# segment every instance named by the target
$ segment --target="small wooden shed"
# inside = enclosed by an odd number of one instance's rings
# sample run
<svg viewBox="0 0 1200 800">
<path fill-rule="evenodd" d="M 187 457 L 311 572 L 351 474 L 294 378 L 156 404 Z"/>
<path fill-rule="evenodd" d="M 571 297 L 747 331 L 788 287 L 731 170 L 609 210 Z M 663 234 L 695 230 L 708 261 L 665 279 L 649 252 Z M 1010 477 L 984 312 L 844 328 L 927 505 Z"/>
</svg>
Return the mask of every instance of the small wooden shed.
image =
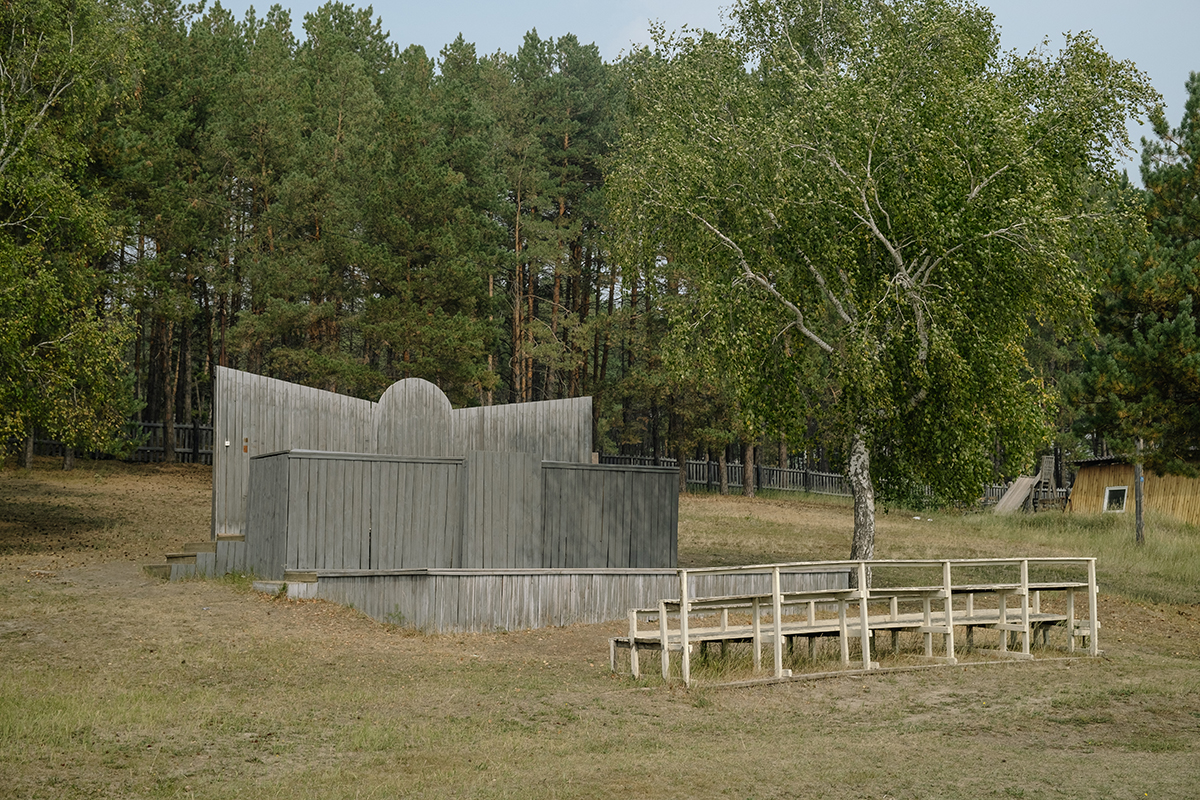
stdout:
<svg viewBox="0 0 1200 800">
<path fill-rule="evenodd" d="M 1134 507 L 1134 466 L 1121 457 L 1103 457 L 1076 462 L 1078 471 L 1067 506 L 1068 512 L 1092 514 L 1133 512 Z M 1145 510 L 1165 515 L 1193 525 L 1200 525 L 1200 479 L 1174 475 L 1161 475 L 1145 469 L 1143 485 Z"/>
</svg>

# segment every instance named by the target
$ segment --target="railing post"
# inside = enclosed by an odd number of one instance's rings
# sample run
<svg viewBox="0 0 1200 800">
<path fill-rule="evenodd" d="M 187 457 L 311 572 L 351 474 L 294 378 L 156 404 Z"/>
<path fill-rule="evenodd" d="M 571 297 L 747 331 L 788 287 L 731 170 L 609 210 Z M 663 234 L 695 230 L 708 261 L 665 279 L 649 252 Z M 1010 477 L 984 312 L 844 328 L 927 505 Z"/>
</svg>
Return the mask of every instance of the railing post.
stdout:
<svg viewBox="0 0 1200 800">
<path fill-rule="evenodd" d="M 688 623 L 689 609 L 687 575 L 687 570 L 681 569 L 679 573 L 680 583 L 680 627 L 681 649 L 681 668 L 682 678 L 686 686 L 690 686 L 690 646 L 688 640 Z"/>
<path fill-rule="evenodd" d="M 754 597 L 751 601 L 752 625 L 753 670 L 757 673 L 761 668 L 761 631 L 760 608 L 760 601 L 758 597 Z"/>
<path fill-rule="evenodd" d="M 871 655 L 869 617 L 868 603 L 869 591 L 866 562 L 861 560 L 858 565 L 859 577 L 858 583 L 860 597 L 859 604 L 860 610 L 861 646 L 863 669 L 867 670 L 871 669 Z"/>
<path fill-rule="evenodd" d="M 1099 655 L 1098 640 L 1098 632 L 1099 628 L 1098 615 L 1097 589 L 1095 567 L 1095 559 L 1091 557 L 1088 561 L 1089 616 L 1089 649 L 1090 655 L 1095 656 Z"/>
<path fill-rule="evenodd" d="M 950 663 L 956 663 L 953 614 L 952 605 L 952 589 L 951 562 L 946 560 L 943 567 L 943 577 L 945 596 L 945 619 L 947 632 L 944 640 L 945 644 L 946 656 Z"/>
<path fill-rule="evenodd" d="M 659 607 L 659 616 L 660 642 L 661 652 L 660 657 L 662 670 L 662 674 L 664 682 L 669 681 L 669 646 L 666 605 L 665 600 L 660 600 Z"/>
<path fill-rule="evenodd" d="M 772 569 L 772 590 L 773 612 L 774 642 L 774 670 L 776 679 L 783 677 L 782 654 L 782 611 L 780 571 L 777 566 Z"/>
<path fill-rule="evenodd" d="M 629 635 L 630 667 L 631 675 L 636 679 L 640 677 L 639 658 L 637 644 L 637 617 L 638 613 L 636 609 L 630 609 L 628 613 Z"/>
<path fill-rule="evenodd" d="M 838 602 L 839 626 L 840 654 L 842 666 L 849 666 L 848 628 L 847 624 L 846 611 L 847 600 L 843 597 L 839 597 Z"/>
<path fill-rule="evenodd" d="M 1076 629 L 1075 606 L 1075 592 L 1072 588 L 1067 590 L 1067 614 L 1066 625 L 1068 633 L 1068 653 L 1074 653 L 1075 649 Z"/>
<path fill-rule="evenodd" d="M 1020 563 L 1021 597 L 1022 653 L 1026 655 L 1030 655 L 1031 635 L 1028 580 L 1028 560 L 1022 559 Z"/>
</svg>

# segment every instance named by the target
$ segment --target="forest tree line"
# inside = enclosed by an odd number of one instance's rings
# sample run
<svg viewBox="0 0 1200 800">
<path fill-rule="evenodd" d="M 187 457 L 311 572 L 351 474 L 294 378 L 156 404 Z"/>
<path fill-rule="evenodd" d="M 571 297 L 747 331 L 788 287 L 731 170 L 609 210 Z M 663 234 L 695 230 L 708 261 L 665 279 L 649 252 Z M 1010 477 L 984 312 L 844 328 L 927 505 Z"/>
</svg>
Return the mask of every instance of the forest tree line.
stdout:
<svg viewBox="0 0 1200 800">
<path fill-rule="evenodd" d="M 628 155 L 663 51 L 643 50 L 611 64 L 574 35 L 544 39 L 531 30 L 513 53 L 482 54 L 460 37 L 432 55 L 416 45 L 400 49 L 370 10 L 332 1 L 306 17 L 298 39 L 289 12 L 278 6 L 237 19 L 227 9 L 159 0 L 141 2 L 14 0 L 4 6 L 6 91 L 0 164 L 5 323 L 0 335 L 6 372 L 4 437 L 18 440 L 37 427 L 78 446 L 97 446 L 127 417 L 149 422 L 209 420 L 214 367 L 226 366 L 373 400 L 395 380 L 417 376 L 436 383 L 457 406 L 593 396 L 596 449 L 655 455 L 754 458 L 756 444 L 769 464 L 808 449 L 836 465 L 849 440 L 812 410 L 834 403 L 818 391 L 797 407 L 795 385 L 831 385 L 819 358 L 796 356 L 774 320 L 717 287 L 718 315 L 693 266 L 723 248 L 648 217 L 633 221 L 611 201 L 609 177 Z M 1042 445 L 1080 449 L 1102 420 L 1086 360 L 1098 340 L 1093 320 L 1083 308 L 1078 315 L 1030 313 L 1019 381 L 1042 392 L 1032 405 L 1058 416 L 1040 432 Z M 775 352 L 746 351 L 735 369 L 739 344 L 723 314 L 776 340 Z M 1103 203 L 1130 206 L 1126 220 L 1144 218 L 1136 190 L 1108 181 Z M 1082 268 L 1075 272 L 1100 313 L 1109 281 Z M 1129 265 L 1128 245 L 1104 239 L 1089 256 Z M 743 370 L 771 376 L 776 392 L 723 379 Z M 1007 475 L 1014 465 L 997 437 L 993 465 Z M 1072 183 L 1097 193 L 1101 181 Z"/>
</svg>

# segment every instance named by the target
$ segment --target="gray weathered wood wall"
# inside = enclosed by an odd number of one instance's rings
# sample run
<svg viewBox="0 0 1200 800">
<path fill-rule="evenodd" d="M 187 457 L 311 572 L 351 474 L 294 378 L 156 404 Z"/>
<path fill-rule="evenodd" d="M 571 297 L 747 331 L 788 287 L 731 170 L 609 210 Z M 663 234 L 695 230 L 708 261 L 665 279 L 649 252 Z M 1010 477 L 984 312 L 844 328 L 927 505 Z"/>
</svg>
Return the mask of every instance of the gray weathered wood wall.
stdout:
<svg viewBox="0 0 1200 800">
<path fill-rule="evenodd" d="M 678 498 L 678 480 L 675 470 L 664 468 L 546 463 L 542 472 L 544 503 L 543 535 L 545 539 L 543 568 L 582 568 L 603 565 L 614 568 L 663 568 L 676 566 Z"/>
<path fill-rule="evenodd" d="M 378 620 L 432 632 L 481 632 L 499 630 L 517 630 L 624 619 L 630 608 L 655 608 L 660 599 L 679 597 L 679 578 L 673 570 L 636 570 L 596 569 L 590 570 L 420 570 L 386 573 L 319 573 L 314 595 L 355 608 Z M 690 591 L 709 596 L 770 592 L 770 576 L 725 575 L 704 577 L 701 584 L 691 583 Z M 796 591 L 843 588 L 849 584 L 846 570 L 814 571 L 781 574 L 783 591 Z"/>
<path fill-rule="evenodd" d="M 591 430 L 592 422 L 592 398 L 586 397 L 560 400 L 458 409 L 453 412 L 453 432 L 457 456 L 470 450 L 487 451 L 512 451 L 538 453 L 543 460 L 590 464 L 592 448 Z"/>
<path fill-rule="evenodd" d="M 677 483 L 674 471 L 666 468 L 583 465 L 543 462 L 533 453 L 470 451 L 461 459 L 295 450 L 253 457 L 250 468 L 249 522 L 246 532 L 248 567 L 261 576 L 279 580 L 284 570 L 329 570 L 607 568 L 667 568 L 676 566 L 677 532 Z"/>
<path fill-rule="evenodd" d="M 370 553 L 369 564 L 371 569 L 399 569 L 423 567 L 452 568 L 459 563 L 461 547 L 463 479 L 461 459 L 410 459 L 402 457 L 368 456 L 372 479 L 370 491 L 362 505 L 370 519 Z"/>
<path fill-rule="evenodd" d="M 540 457 L 532 453 L 471 451 L 465 461 L 466 490 L 462 497 L 465 514 L 461 563 L 455 565 L 465 568 L 530 568 L 543 566 L 542 507 L 542 463 Z"/>
<path fill-rule="evenodd" d="M 374 403 L 226 368 L 217 367 L 215 371 L 212 535 L 244 535 L 250 458 L 255 455 L 300 448 L 331 451 L 368 452 L 371 444 Z"/>
<path fill-rule="evenodd" d="M 437 387 L 416 378 L 398 382 L 385 392 L 379 404 L 222 367 L 215 368 L 212 536 L 243 535 L 245 529 L 250 457 L 263 454 L 296 449 L 323 451 L 462 458 L 470 450 L 536 452 L 544 460 L 589 463 L 591 451 L 591 398 L 587 398 L 454 410 Z"/>
<path fill-rule="evenodd" d="M 275 456 L 256 460 L 249 471 L 247 528 L 254 531 L 256 535 L 247 538 L 243 548 L 248 563 L 265 565 L 272 564 L 281 565 L 286 563 L 289 520 L 291 516 L 289 505 L 289 463 L 285 455 L 281 454 Z"/>
</svg>

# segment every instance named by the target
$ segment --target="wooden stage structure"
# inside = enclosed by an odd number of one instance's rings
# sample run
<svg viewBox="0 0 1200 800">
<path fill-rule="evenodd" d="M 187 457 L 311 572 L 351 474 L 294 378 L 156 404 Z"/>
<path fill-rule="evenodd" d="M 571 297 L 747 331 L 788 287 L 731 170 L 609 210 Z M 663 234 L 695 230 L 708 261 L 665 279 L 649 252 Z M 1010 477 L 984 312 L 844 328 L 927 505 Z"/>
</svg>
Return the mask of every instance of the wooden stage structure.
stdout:
<svg viewBox="0 0 1200 800">
<path fill-rule="evenodd" d="M 628 634 L 610 639 L 610 667 L 616 672 L 618 650 L 628 650 L 630 673 L 640 676 L 642 651 L 658 652 L 664 681 L 672 678 L 671 653 L 679 654 L 681 680 L 690 686 L 692 647 L 750 643 L 755 671 L 760 671 L 763 646 L 772 647 L 775 679 L 792 677 L 784 662 L 784 648 L 794 657 L 796 640 L 805 640 L 811 660 L 817 638 L 837 637 L 843 667 L 851 666 L 851 644 L 857 643 L 863 671 L 880 668 L 872 658 L 871 640 L 880 632 L 890 632 L 895 650 L 902 631 L 918 632 L 924 639 L 924 658 L 936 663 L 957 664 L 955 629 L 964 629 L 970 646 L 978 629 L 998 632 L 996 648 L 973 651 L 1003 658 L 1031 659 L 1033 639 L 1040 633 L 1045 641 L 1051 627 L 1066 630 L 1066 652 L 1076 652 L 1078 642 L 1086 640 L 1089 655 L 1098 655 L 1097 591 L 1094 558 L 1034 558 L 807 562 L 677 571 L 671 599 L 660 599 L 656 606 L 627 609 Z M 822 571 L 830 575 L 839 571 L 857 575 L 856 587 L 789 589 L 788 578 L 799 571 Z M 760 576 L 769 581 L 769 590 L 744 593 L 715 593 L 701 588 L 701 582 L 732 575 Z M 1053 609 L 1045 596 L 1056 596 Z M 1085 609 L 1076 608 L 1081 596 Z"/>
<path fill-rule="evenodd" d="M 436 386 L 420 379 L 400 380 L 375 403 L 224 368 L 216 369 L 212 538 L 169 555 L 157 573 L 172 578 L 246 571 L 296 597 L 322 598 L 356 607 L 375 618 L 431 632 L 511 630 L 621 619 L 628 608 L 656 602 L 676 585 L 678 481 L 675 469 L 592 463 L 590 398 L 455 410 Z M 810 592 L 847 585 L 846 570 L 797 572 L 788 588 Z M 719 593 L 758 592 L 766 587 L 758 576 L 733 575 L 708 579 L 705 585 Z"/>
</svg>

